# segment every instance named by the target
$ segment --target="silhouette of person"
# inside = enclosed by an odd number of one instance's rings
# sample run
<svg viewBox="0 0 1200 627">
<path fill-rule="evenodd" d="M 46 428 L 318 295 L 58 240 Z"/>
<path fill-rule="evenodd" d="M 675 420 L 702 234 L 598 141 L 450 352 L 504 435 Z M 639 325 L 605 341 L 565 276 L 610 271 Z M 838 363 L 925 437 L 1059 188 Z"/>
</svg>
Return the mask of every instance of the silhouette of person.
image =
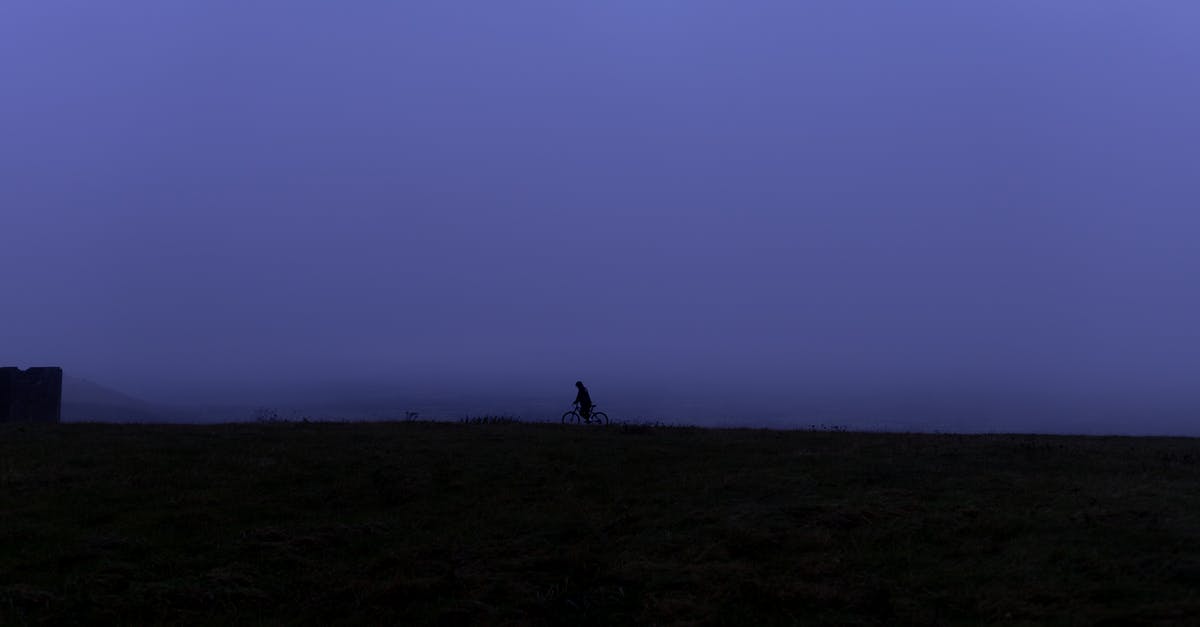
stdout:
<svg viewBox="0 0 1200 627">
<path fill-rule="evenodd" d="M 589 419 L 592 406 L 592 402 L 588 390 L 581 381 L 577 381 L 575 385 L 578 390 L 574 403 L 578 406 L 580 416 L 585 420 Z"/>
</svg>

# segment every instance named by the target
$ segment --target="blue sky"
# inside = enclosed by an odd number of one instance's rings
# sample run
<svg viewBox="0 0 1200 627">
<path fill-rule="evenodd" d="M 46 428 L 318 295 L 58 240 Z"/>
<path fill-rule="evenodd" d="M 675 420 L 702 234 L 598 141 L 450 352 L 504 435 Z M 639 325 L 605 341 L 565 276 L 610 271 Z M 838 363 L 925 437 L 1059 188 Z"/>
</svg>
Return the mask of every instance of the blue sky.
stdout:
<svg viewBox="0 0 1200 627">
<path fill-rule="evenodd" d="M 718 380 L 751 395 L 764 386 L 796 398 L 831 389 L 987 389 L 1078 398 L 1119 396 L 1131 404 L 1197 406 L 1194 382 L 1200 360 L 1197 230 L 1200 192 L 1200 42 L 1193 36 L 1200 9 L 1192 2 L 382 2 L 83 2 L 10 0 L 0 5 L 0 276 L 5 286 L 4 360 L 22 365 L 50 363 L 143 395 L 165 397 L 190 387 L 310 380 L 326 369 L 468 381 L 517 380 L 534 387 L 578 379 L 679 385 Z"/>
</svg>

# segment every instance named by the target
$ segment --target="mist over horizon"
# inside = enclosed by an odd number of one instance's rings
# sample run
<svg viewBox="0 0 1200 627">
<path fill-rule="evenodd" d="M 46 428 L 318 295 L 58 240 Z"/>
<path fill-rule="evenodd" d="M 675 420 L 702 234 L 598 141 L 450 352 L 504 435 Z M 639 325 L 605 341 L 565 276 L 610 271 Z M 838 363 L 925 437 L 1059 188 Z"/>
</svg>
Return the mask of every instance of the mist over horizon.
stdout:
<svg viewBox="0 0 1200 627">
<path fill-rule="evenodd" d="M 17 0 L 0 5 L 0 285 L 0 365 L 51 365 L 144 401 L 165 405 L 359 407 L 364 416 L 426 403 L 450 411 L 562 413 L 581 378 L 614 417 L 746 426 L 858 425 L 903 428 L 1199 435 L 1200 271 L 1200 83 L 1189 79 L 1200 64 L 1195 3 L 1021 2 L 987 7 L 933 0 L 908 3 L 532 2 L 515 5 L 364 1 L 349 7 L 310 2 L 169 4 L 140 0 L 113 5 Z"/>
</svg>

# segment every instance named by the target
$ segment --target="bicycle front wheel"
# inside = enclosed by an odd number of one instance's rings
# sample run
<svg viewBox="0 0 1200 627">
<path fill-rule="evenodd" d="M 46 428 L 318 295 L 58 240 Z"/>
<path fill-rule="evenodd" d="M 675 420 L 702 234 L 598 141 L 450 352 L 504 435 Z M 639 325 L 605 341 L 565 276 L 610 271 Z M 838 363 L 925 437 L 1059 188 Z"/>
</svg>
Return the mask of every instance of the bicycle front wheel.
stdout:
<svg viewBox="0 0 1200 627">
<path fill-rule="evenodd" d="M 602 412 L 594 412 L 591 416 L 593 422 L 603 425 L 610 425 L 609 418 L 606 413 Z"/>
<path fill-rule="evenodd" d="M 580 420 L 580 415 L 575 411 L 569 411 L 564 413 L 561 420 L 562 424 L 578 424 Z"/>
</svg>

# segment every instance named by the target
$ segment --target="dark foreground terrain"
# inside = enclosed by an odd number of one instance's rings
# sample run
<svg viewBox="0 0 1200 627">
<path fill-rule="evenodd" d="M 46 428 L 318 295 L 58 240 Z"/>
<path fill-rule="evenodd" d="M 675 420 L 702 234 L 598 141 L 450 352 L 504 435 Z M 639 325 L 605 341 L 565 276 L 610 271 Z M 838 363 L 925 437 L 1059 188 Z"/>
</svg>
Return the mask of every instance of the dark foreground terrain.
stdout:
<svg viewBox="0 0 1200 627">
<path fill-rule="evenodd" d="M 1063 624 L 1193 624 L 1200 615 L 1200 442 L 1190 439 L 924 435 L 501 424 L 251 424 L 214 426 L 0 425 L 0 624 L 79 623 L 322 624 L 330 622 L 414 624 Z"/>
</svg>

